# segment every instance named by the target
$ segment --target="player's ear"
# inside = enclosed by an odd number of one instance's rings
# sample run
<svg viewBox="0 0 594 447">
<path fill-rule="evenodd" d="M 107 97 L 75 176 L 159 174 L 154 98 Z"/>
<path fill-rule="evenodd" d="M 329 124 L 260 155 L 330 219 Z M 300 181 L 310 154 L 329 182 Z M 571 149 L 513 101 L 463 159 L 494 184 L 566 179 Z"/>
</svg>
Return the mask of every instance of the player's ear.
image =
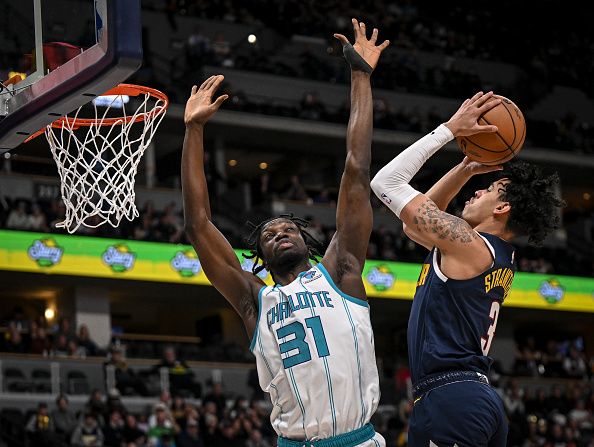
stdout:
<svg viewBox="0 0 594 447">
<path fill-rule="evenodd" d="M 508 214 L 511 210 L 511 206 L 509 202 L 499 202 L 495 208 L 494 207 L 493 214 L 496 216 L 502 216 Z"/>
</svg>

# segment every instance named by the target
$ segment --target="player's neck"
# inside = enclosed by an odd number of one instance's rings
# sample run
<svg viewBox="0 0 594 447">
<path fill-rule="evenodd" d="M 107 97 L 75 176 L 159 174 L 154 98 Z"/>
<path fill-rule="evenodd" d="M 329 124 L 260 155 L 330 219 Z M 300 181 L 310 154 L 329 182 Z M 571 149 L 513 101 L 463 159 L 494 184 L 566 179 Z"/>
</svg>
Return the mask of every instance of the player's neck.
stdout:
<svg viewBox="0 0 594 447">
<path fill-rule="evenodd" d="M 505 228 L 505 224 L 495 219 L 490 219 L 480 223 L 474 227 L 475 231 L 487 233 L 498 237 L 507 241 L 511 240 L 514 235 Z"/>
<path fill-rule="evenodd" d="M 273 278 L 276 283 L 282 286 L 287 285 L 291 283 L 297 278 L 299 274 L 308 270 L 312 267 L 308 260 L 305 261 L 291 267 L 285 271 L 277 271 L 273 272 Z"/>
</svg>

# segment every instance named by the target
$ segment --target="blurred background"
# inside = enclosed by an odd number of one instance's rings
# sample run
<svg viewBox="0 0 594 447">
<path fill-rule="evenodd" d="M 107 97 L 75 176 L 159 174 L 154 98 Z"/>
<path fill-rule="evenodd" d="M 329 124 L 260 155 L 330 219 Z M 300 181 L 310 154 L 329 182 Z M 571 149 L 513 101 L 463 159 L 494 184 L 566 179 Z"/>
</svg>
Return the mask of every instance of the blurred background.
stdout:
<svg viewBox="0 0 594 447">
<path fill-rule="evenodd" d="M 184 234 L 180 186 L 180 162 L 184 131 L 183 106 L 192 86 L 213 74 L 226 75 L 221 91 L 231 96 L 207 126 L 205 162 L 214 221 L 236 249 L 245 248 L 246 225 L 285 211 L 310 219 L 312 232 L 325 245 L 333 235 L 336 197 L 344 163 L 346 125 L 349 113 L 349 71 L 332 33 L 352 34 L 350 17 L 358 18 L 392 42 L 373 76 L 374 132 L 372 175 L 405 147 L 449 118 L 463 100 L 479 90 L 492 90 L 513 100 L 525 114 L 528 134 L 521 157 L 561 176 L 559 195 L 568 202 L 560 217 L 563 225 L 537 249 L 518 239 L 516 259 L 520 275 L 499 323 L 491 351 L 494 362 L 491 381 L 503 398 L 510 423 L 508 446 L 594 446 L 594 196 L 594 46 L 587 14 L 558 0 L 537 3 L 466 1 L 459 2 L 264 0 L 142 0 L 144 64 L 129 81 L 161 89 L 173 102 L 142 162 L 137 178 L 137 204 L 141 216 L 118 227 L 79 228 L 75 236 L 67 236 L 54 227 L 65 216 L 56 167 L 43 137 L 0 157 L 0 446 L 276 446 L 269 420 L 270 402 L 260 389 L 243 323 L 206 280 Z M 393 215 L 374 199 L 374 227 L 367 258 L 379 261 L 365 278 L 373 291 L 370 299 L 382 393 L 381 405 L 373 421 L 390 446 L 406 446 L 406 430 L 412 405 L 406 346 L 406 329 L 412 293 L 392 292 L 399 282 L 414 282 L 426 251 L 407 240 Z M 0 80 L 27 71 L 26 53 L 31 51 L 32 34 L 21 3 L 6 3 L 0 16 Z M 43 38 L 88 48 L 88 18 L 82 16 L 77 28 L 65 20 L 84 0 L 53 0 Z M 463 157 L 453 142 L 434 156 L 413 182 L 423 192 Z M 452 204 L 450 212 L 459 212 L 468 196 L 487 182 L 475 177 Z M 111 248 L 120 254 L 110 264 L 104 255 Z"/>
</svg>

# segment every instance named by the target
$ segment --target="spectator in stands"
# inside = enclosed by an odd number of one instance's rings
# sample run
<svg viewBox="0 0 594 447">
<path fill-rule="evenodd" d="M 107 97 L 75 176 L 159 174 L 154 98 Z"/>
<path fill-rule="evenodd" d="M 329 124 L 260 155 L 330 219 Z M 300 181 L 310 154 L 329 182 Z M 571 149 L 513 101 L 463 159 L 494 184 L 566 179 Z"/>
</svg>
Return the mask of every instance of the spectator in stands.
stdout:
<svg viewBox="0 0 594 447">
<path fill-rule="evenodd" d="M 199 430 L 199 425 L 196 419 L 189 419 L 186 424 L 185 430 L 180 433 L 177 438 L 176 447 L 206 447 L 200 435 Z"/>
<path fill-rule="evenodd" d="M 301 185 L 299 177 L 296 175 L 291 175 L 289 184 L 283 195 L 283 198 L 289 200 L 301 201 L 305 201 L 309 199 L 304 187 Z"/>
<path fill-rule="evenodd" d="M 55 341 L 52 350 L 52 356 L 61 357 L 68 357 L 70 353 L 69 342 L 67 336 L 61 333 L 55 336 Z"/>
<path fill-rule="evenodd" d="M 224 410 L 225 412 L 226 406 L 227 398 L 223 392 L 223 388 L 222 383 L 215 381 L 211 383 L 211 392 L 204 397 L 204 403 L 206 404 L 210 402 L 214 403 L 216 406 L 217 416 L 222 417 Z"/>
<path fill-rule="evenodd" d="M 94 415 L 97 421 L 102 425 L 103 425 L 104 416 L 107 412 L 107 407 L 104 401 L 103 393 L 98 389 L 93 389 L 89 398 L 89 399 L 85 405 L 84 410 L 85 414 L 90 414 Z"/>
<path fill-rule="evenodd" d="M 169 373 L 170 392 L 174 395 L 192 395 L 198 399 L 201 395 L 201 388 L 200 384 L 194 381 L 194 375 L 190 368 L 184 361 L 177 358 L 174 347 L 168 345 L 163 352 L 163 357 L 160 363 L 154 366 L 154 370 L 158 373 L 161 368 L 166 368 Z"/>
<path fill-rule="evenodd" d="M 145 445 L 147 438 L 145 432 L 139 429 L 136 416 L 130 413 L 126 415 L 126 420 L 125 425 L 122 432 L 122 436 L 124 443 L 125 447 L 141 447 Z"/>
<path fill-rule="evenodd" d="M 104 438 L 104 445 L 107 447 L 121 447 L 123 440 L 124 421 L 121 414 L 119 410 L 114 410 L 110 412 L 108 424 L 103 428 Z"/>
<path fill-rule="evenodd" d="M 569 350 L 569 354 L 563 361 L 563 369 L 568 377 L 577 378 L 582 378 L 586 375 L 587 369 L 585 358 L 584 354 L 578 350 L 575 346 L 571 346 Z"/>
<path fill-rule="evenodd" d="M 5 345 L 3 350 L 6 352 L 15 353 L 26 353 L 26 346 L 21 332 L 14 324 L 10 324 L 9 329 L 5 334 Z"/>
<path fill-rule="evenodd" d="M 34 319 L 31 323 L 30 328 L 29 353 L 35 354 L 46 355 L 50 353 L 51 349 L 51 343 L 47 335 L 46 329 L 36 321 Z"/>
<path fill-rule="evenodd" d="M 148 395 L 148 391 L 144 382 L 128 365 L 125 359 L 122 348 L 119 346 L 113 346 L 110 350 L 110 358 L 104 365 L 104 370 L 107 379 L 110 369 L 114 368 L 115 380 L 115 385 L 119 392 L 125 396 L 137 394 L 144 396 Z"/>
<path fill-rule="evenodd" d="M 210 40 L 200 32 L 200 28 L 196 26 L 188 37 L 186 44 L 186 61 L 187 65 L 190 70 L 201 70 L 204 64 L 207 63 L 210 56 L 211 55 Z"/>
<path fill-rule="evenodd" d="M 231 45 L 227 40 L 222 32 L 217 32 L 212 42 L 211 46 L 214 59 L 216 65 L 224 67 L 234 67 L 234 62 L 231 56 Z"/>
<path fill-rule="evenodd" d="M 76 336 L 72 328 L 72 325 L 70 317 L 64 316 L 59 319 L 58 327 L 55 336 L 64 335 L 67 341 L 74 340 Z"/>
<path fill-rule="evenodd" d="M 104 435 L 94 414 L 89 412 L 90 413 L 85 413 L 84 418 L 75 429 L 70 440 L 72 446 L 77 447 L 100 447 L 104 446 Z"/>
<path fill-rule="evenodd" d="M 300 103 L 300 108 L 299 117 L 301 118 L 320 121 L 326 119 L 326 109 L 324 105 L 320 100 L 318 92 L 312 91 L 304 94 Z"/>
<path fill-rule="evenodd" d="M 60 445 L 59 439 L 55 436 L 55 429 L 53 420 L 49 414 L 47 404 L 42 402 L 38 404 L 37 411 L 36 413 L 32 415 L 26 425 L 26 430 L 29 439 L 32 445 L 42 447 L 52 447 Z"/>
<path fill-rule="evenodd" d="M 84 324 L 79 325 L 79 330 L 77 340 L 79 346 L 84 349 L 86 356 L 95 356 L 99 354 L 99 349 L 96 343 L 91 339 L 88 327 Z"/>
<path fill-rule="evenodd" d="M 271 447 L 271 445 L 267 440 L 263 439 L 262 434 L 259 430 L 253 430 L 250 432 L 249 439 L 246 441 L 245 446 L 248 447 Z"/>
<path fill-rule="evenodd" d="M 162 442 L 164 437 L 166 442 L 170 442 L 170 438 L 179 430 L 172 417 L 167 406 L 163 403 L 159 403 L 155 406 L 153 414 L 149 417 L 149 429 L 147 435 L 149 439 L 149 445 L 154 446 L 158 446 L 160 442 Z"/>
<path fill-rule="evenodd" d="M 16 207 L 10 213 L 6 222 L 6 228 L 10 229 L 21 230 L 25 230 L 29 228 L 29 216 L 26 210 L 26 202 L 20 201 Z"/>
<path fill-rule="evenodd" d="M 205 445 L 210 447 L 211 446 L 215 447 L 224 445 L 220 430 L 219 431 L 218 422 L 219 420 L 216 414 L 210 413 L 206 413 L 203 418 L 204 422 L 204 428 L 202 431 Z"/>
<path fill-rule="evenodd" d="M 56 400 L 56 409 L 52 411 L 51 418 L 53 421 L 56 433 L 63 436 L 66 439 L 70 439 L 72 434 L 78 423 L 74 413 L 71 409 L 70 411 L 68 398 L 64 394 L 60 394 Z"/>
<path fill-rule="evenodd" d="M 49 229 L 47 225 L 46 215 L 43 213 L 39 204 L 35 203 L 32 206 L 32 211 L 29 217 L 28 229 L 35 231 L 47 232 Z"/>
</svg>

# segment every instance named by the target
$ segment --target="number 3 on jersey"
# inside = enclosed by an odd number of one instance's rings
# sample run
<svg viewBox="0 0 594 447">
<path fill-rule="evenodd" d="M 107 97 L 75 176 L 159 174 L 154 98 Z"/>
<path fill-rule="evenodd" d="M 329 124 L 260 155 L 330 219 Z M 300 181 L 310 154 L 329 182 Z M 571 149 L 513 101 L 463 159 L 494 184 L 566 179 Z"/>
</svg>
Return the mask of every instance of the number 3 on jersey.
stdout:
<svg viewBox="0 0 594 447">
<path fill-rule="evenodd" d="M 492 341 L 494 337 L 500 309 L 500 303 L 497 301 L 493 301 L 490 310 L 489 316 L 491 320 L 491 323 L 488 329 L 486 336 L 481 338 L 481 344 L 483 355 L 488 355 Z"/>
<path fill-rule="evenodd" d="M 311 354 L 309 345 L 305 340 L 306 334 L 305 329 L 301 322 L 296 321 L 277 330 L 277 336 L 279 340 L 288 336 L 295 335 L 292 339 L 279 344 L 281 355 L 297 349 L 298 353 L 289 356 L 283 359 L 283 365 L 286 370 L 294 366 L 311 360 Z M 312 330 L 317 351 L 319 357 L 325 357 L 330 355 L 328 348 L 320 317 L 316 316 L 305 319 L 306 327 Z"/>
</svg>

